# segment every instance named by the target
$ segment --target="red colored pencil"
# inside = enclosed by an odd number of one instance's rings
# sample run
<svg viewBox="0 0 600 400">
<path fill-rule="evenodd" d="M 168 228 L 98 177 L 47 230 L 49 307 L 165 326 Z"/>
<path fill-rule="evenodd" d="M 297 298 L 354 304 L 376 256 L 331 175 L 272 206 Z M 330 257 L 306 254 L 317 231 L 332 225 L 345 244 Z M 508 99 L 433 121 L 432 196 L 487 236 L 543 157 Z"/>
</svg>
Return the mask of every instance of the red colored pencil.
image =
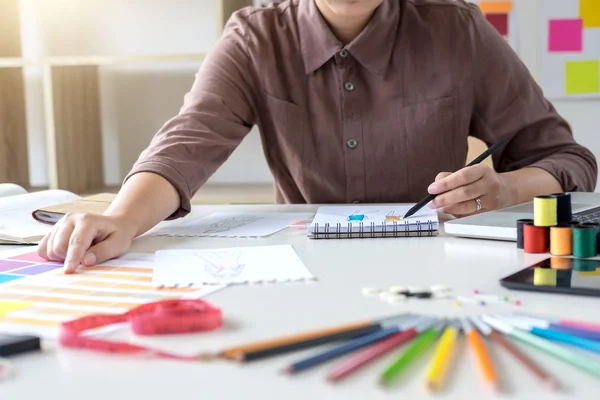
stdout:
<svg viewBox="0 0 600 400">
<path fill-rule="evenodd" d="M 406 330 L 397 333 L 357 353 L 353 356 L 339 364 L 333 367 L 329 374 L 327 375 L 327 379 L 332 382 L 336 382 L 341 380 L 365 365 L 371 362 L 395 348 L 417 336 L 421 332 L 436 322 L 431 320 L 427 320 Z"/>
</svg>

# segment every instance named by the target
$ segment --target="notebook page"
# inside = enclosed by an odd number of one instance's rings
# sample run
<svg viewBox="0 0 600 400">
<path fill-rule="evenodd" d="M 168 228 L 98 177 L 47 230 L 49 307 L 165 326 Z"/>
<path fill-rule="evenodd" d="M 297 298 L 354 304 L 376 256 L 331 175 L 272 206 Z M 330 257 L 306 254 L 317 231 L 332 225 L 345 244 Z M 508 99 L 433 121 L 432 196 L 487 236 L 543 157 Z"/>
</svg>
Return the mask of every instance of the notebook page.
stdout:
<svg viewBox="0 0 600 400">
<path fill-rule="evenodd" d="M 379 205 L 369 206 L 359 206 L 350 205 L 346 206 L 324 206 L 319 208 L 309 228 L 310 233 L 317 231 L 322 232 L 329 223 L 329 229 L 335 231 L 346 232 L 350 229 L 358 231 L 362 228 L 368 231 L 373 227 L 375 231 L 379 232 L 384 230 L 391 231 L 396 227 L 400 230 L 438 230 L 438 217 L 436 211 L 425 207 L 420 210 L 411 217 L 404 219 L 402 217 L 413 205 L 391 206 Z"/>
<path fill-rule="evenodd" d="M 80 197 L 70 192 L 59 190 L 48 190 L 39 192 L 24 194 L 2 198 L 0 198 L 0 238 L 26 238 L 42 236 L 50 231 L 51 225 L 43 224 L 33 219 L 32 212 L 40 208 L 71 201 Z"/>
</svg>

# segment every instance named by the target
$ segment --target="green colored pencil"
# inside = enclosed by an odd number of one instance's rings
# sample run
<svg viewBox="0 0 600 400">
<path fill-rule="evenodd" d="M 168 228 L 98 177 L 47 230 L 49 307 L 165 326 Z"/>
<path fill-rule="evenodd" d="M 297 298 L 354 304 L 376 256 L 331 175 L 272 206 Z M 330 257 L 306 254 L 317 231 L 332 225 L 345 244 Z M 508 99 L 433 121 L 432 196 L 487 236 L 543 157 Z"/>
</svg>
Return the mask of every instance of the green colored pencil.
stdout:
<svg viewBox="0 0 600 400">
<path fill-rule="evenodd" d="M 431 328 L 421 333 L 407 349 L 386 369 L 385 369 L 380 378 L 380 384 L 385 385 L 389 385 L 394 378 L 429 347 L 435 342 L 439 334 L 446 324 L 442 324 Z"/>
</svg>

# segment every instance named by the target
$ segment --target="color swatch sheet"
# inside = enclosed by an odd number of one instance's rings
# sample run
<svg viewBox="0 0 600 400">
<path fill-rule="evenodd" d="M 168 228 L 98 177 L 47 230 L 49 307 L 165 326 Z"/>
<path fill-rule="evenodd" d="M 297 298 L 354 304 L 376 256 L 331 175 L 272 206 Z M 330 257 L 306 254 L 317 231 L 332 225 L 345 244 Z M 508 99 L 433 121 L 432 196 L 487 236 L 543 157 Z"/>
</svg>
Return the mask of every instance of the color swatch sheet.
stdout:
<svg viewBox="0 0 600 400">
<path fill-rule="evenodd" d="M 541 36 L 542 58 L 541 62 L 542 72 L 541 84 L 547 97 L 551 99 L 571 99 L 600 98 L 600 0 L 541 0 L 541 22 L 542 32 Z"/>
<path fill-rule="evenodd" d="M 0 253 L 0 332 L 11 333 L 30 333 L 53 339 L 58 335 L 59 323 L 94 313 L 120 313 L 144 303 L 165 299 L 180 298 L 201 298 L 224 287 L 216 285 L 174 289 L 157 289 L 151 286 L 154 258 L 153 254 L 131 253 L 94 267 L 82 268 L 75 274 L 64 275 L 62 264 L 44 261 L 29 249 L 19 250 Z"/>
</svg>

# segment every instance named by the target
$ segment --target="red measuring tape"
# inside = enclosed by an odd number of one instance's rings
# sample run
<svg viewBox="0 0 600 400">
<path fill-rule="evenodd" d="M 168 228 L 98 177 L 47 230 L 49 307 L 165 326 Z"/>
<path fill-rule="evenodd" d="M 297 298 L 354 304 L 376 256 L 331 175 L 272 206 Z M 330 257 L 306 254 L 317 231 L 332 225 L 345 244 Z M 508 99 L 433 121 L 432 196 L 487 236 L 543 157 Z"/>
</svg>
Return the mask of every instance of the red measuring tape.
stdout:
<svg viewBox="0 0 600 400">
<path fill-rule="evenodd" d="M 83 335 L 85 331 L 115 324 L 129 322 L 134 333 L 138 335 L 156 335 L 189 333 L 213 330 L 222 327 L 222 314 L 220 309 L 202 300 L 180 300 L 176 299 L 153 302 L 145 304 L 118 315 L 104 314 L 95 314 L 62 323 L 59 339 L 60 344 L 66 347 L 82 348 L 111 353 L 137 353 L 148 352 L 156 356 L 187 360 L 197 360 L 200 356 L 182 356 L 152 349 L 144 346 L 136 345 L 125 342 L 112 341 Z"/>
</svg>

